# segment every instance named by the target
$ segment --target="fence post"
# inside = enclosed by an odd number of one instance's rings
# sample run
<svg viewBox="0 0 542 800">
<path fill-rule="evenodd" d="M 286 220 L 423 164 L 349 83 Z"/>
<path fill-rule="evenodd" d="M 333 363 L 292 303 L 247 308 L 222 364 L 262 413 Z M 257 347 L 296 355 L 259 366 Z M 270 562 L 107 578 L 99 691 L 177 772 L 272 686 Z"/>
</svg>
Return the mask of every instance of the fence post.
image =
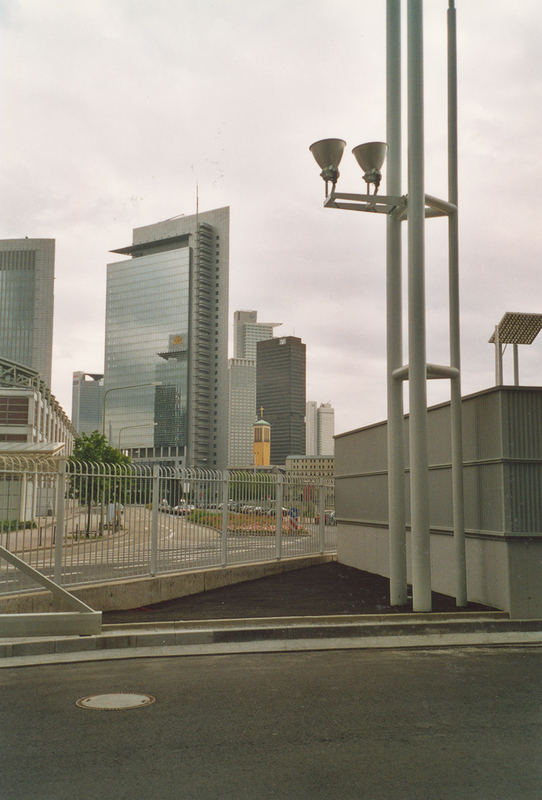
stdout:
<svg viewBox="0 0 542 800">
<path fill-rule="evenodd" d="M 59 460 L 58 465 L 57 491 L 56 502 L 56 526 L 55 539 L 54 562 L 54 579 L 56 583 L 60 585 L 62 581 L 62 573 L 61 575 L 63 554 L 64 536 L 65 502 L 66 468 L 67 464 L 66 459 L 64 458 Z"/>
<path fill-rule="evenodd" d="M 229 473 L 227 470 L 223 472 L 222 485 L 222 515 L 221 538 L 222 561 L 222 565 L 226 566 L 228 559 L 227 539 L 229 519 Z"/>
<path fill-rule="evenodd" d="M 150 568 L 151 576 L 155 576 L 157 571 L 158 530 L 158 511 L 160 499 L 159 496 L 159 465 L 154 463 L 152 477 L 152 498 L 151 502 L 152 506 L 151 515 L 151 559 Z"/>
<path fill-rule="evenodd" d="M 282 518 L 283 496 L 283 477 L 280 473 L 276 475 L 276 500 L 275 509 L 276 531 L 276 559 L 280 561 L 282 554 Z"/>
<path fill-rule="evenodd" d="M 324 553 L 325 547 L 325 506 L 326 488 L 322 481 L 318 487 L 319 493 L 319 543 L 320 553 Z"/>
</svg>

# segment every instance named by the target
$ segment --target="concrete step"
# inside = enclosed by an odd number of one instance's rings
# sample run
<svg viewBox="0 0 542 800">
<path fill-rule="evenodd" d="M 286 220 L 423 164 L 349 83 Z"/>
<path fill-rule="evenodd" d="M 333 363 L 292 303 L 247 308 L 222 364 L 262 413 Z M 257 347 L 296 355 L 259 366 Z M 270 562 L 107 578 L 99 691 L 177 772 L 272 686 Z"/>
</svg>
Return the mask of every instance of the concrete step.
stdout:
<svg viewBox="0 0 542 800">
<path fill-rule="evenodd" d="M 0 666 L 19 666 L 32 664 L 158 656 L 171 656 L 329 649 L 417 648 L 463 646 L 542 645 L 542 620 L 510 620 L 504 612 L 481 613 L 368 615 L 322 617 L 290 617 L 224 620 L 182 621 L 104 625 L 101 634 L 86 636 L 35 637 L 31 639 L 0 639 Z"/>
</svg>

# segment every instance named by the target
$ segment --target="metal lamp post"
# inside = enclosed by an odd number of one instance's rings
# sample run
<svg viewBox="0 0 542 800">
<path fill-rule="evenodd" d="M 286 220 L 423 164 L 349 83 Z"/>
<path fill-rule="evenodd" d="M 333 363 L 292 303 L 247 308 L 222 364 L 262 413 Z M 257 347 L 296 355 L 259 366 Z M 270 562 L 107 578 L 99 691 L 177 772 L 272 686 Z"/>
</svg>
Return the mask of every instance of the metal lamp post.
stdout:
<svg viewBox="0 0 542 800">
<path fill-rule="evenodd" d="M 136 425 L 124 426 L 119 429 L 118 444 L 118 449 L 121 450 L 121 441 L 122 433 L 126 430 L 151 427 L 155 427 L 159 424 L 156 422 L 152 423 L 148 423 L 146 424 Z"/>
<path fill-rule="evenodd" d="M 407 603 L 407 579 L 403 436 L 403 402 L 402 381 L 409 381 L 410 429 L 411 562 L 414 611 L 431 611 L 430 528 L 428 491 L 429 487 L 427 441 L 427 379 L 449 379 L 451 383 L 451 432 L 454 540 L 457 606 L 467 604 L 466 588 L 461 409 L 457 199 L 457 112 L 456 25 L 454 0 L 450 0 L 447 14 L 448 44 L 448 201 L 424 193 L 423 77 L 423 0 L 408 0 L 407 16 L 408 194 L 401 197 L 401 71 L 400 0 L 387 0 L 387 143 L 372 142 L 357 146 L 352 152 L 363 171 L 368 190 L 366 194 L 337 193 L 338 169 L 346 143 L 340 139 L 322 140 L 311 145 L 310 149 L 322 170 L 321 175 L 327 185 L 324 207 L 383 214 L 387 215 L 386 276 L 388 433 L 388 483 L 390 603 L 394 606 Z M 428 364 L 426 353 L 424 219 L 448 216 L 450 365 Z M 401 222 L 406 220 L 408 227 L 408 364 L 403 364 L 402 352 L 401 245 Z M 387 153 L 388 160 L 387 195 L 378 195 L 382 166 Z"/>
<path fill-rule="evenodd" d="M 149 387 L 162 385 L 162 382 L 151 382 L 135 385 L 130 385 L 117 387 L 113 387 L 104 391 L 102 415 L 102 434 L 105 438 L 106 418 L 106 400 L 108 395 L 113 392 L 118 391 L 131 390 Z"/>
</svg>

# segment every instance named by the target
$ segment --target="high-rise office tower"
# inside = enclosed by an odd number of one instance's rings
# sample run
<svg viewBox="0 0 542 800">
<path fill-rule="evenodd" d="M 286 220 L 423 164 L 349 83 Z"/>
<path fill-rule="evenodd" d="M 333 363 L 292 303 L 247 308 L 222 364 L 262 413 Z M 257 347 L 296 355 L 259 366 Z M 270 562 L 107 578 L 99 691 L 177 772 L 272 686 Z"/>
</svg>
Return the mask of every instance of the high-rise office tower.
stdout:
<svg viewBox="0 0 542 800">
<path fill-rule="evenodd" d="M 256 359 L 256 347 L 258 342 L 269 339 L 273 337 L 274 328 L 283 323 L 262 323 L 257 322 L 257 311 L 252 310 L 248 311 L 234 311 L 234 358 Z"/>
<path fill-rule="evenodd" d="M 73 373 L 72 398 L 72 423 L 79 434 L 90 434 L 96 430 L 101 431 L 104 387 L 103 374 L 93 374 L 77 371 Z"/>
<path fill-rule="evenodd" d="M 228 363 L 229 391 L 229 448 L 228 465 L 232 467 L 247 467 L 253 465 L 253 425 L 256 419 L 256 363 L 253 359 L 231 358 Z"/>
<path fill-rule="evenodd" d="M 271 462 L 276 465 L 284 464 L 288 455 L 305 453 L 306 359 L 306 347 L 299 337 L 288 336 L 261 341 L 257 344 L 257 409 L 263 408 L 262 415 L 271 426 Z"/>
<path fill-rule="evenodd" d="M 334 410 L 330 403 L 322 403 L 319 407 L 315 401 L 308 401 L 306 404 L 306 455 L 317 456 L 330 456 L 334 454 Z"/>
<path fill-rule="evenodd" d="M 159 460 L 200 467 L 223 467 L 227 465 L 228 435 L 227 336 L 229 257 L 229 211 L 228 207 L 188 216 L 180 216 L 133 230 L 133 245 L 112 251 L 131 258 L 108 265 L 107 285 L 105 361 L 105 431 L 114 444 L 122 437 L 122 448 L 131 450 L 133 457 Z"/>
<path fill-rule="evenodd" d="M 51 385 L 54 292 L 54 273 L 55 239 L 0 239 L 0 356 L 36 370 L 47 386 Z"/>
<path fill-rule="evenodd" d="M 305 427 L 306 425 L 306 455 L 318 455 L 317 424 L 317 403 L 314 401 L 307 401 L 306 406 Z"/>
<path fill-rule="evenodd" d="M 321 403 L 317 410 L 317 455 L 322 456 L 329 456 L 334 454 L 334 409 L 330 403 Z"/>
<path fill-rule="evenodd" d="M 234 466 L 250 466 L 253 462 L 253 425 L 257 417 L 256 410 L 256 347 L 258 342 L 272 338 L 274 328 L 282 323 L 257 323 L 257 311 L 234 311 L 234 358 L 229 360 L 229 465 Z"/>
</svg>

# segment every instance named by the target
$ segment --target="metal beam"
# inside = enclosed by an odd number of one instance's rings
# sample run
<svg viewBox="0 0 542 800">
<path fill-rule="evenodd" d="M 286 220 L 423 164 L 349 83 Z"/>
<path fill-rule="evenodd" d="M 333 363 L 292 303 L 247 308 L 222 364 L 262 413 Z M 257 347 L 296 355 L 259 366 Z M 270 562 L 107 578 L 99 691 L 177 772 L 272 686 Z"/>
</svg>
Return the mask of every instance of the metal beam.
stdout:
<svg viewBox="0 0 542 800">
<path fill-rule="evenodd" d="M 20 571 L 32 578 L 36 583 L 49 590 L 57 597 L 63 600 L 71 607 L 79 611 L 86 613 L 95 613 L 93 609 L 78 598 L 56 583 L 32 567 L 9 550 L 0 545 L 0 557 L 15 567 Z"/>
</svg>

